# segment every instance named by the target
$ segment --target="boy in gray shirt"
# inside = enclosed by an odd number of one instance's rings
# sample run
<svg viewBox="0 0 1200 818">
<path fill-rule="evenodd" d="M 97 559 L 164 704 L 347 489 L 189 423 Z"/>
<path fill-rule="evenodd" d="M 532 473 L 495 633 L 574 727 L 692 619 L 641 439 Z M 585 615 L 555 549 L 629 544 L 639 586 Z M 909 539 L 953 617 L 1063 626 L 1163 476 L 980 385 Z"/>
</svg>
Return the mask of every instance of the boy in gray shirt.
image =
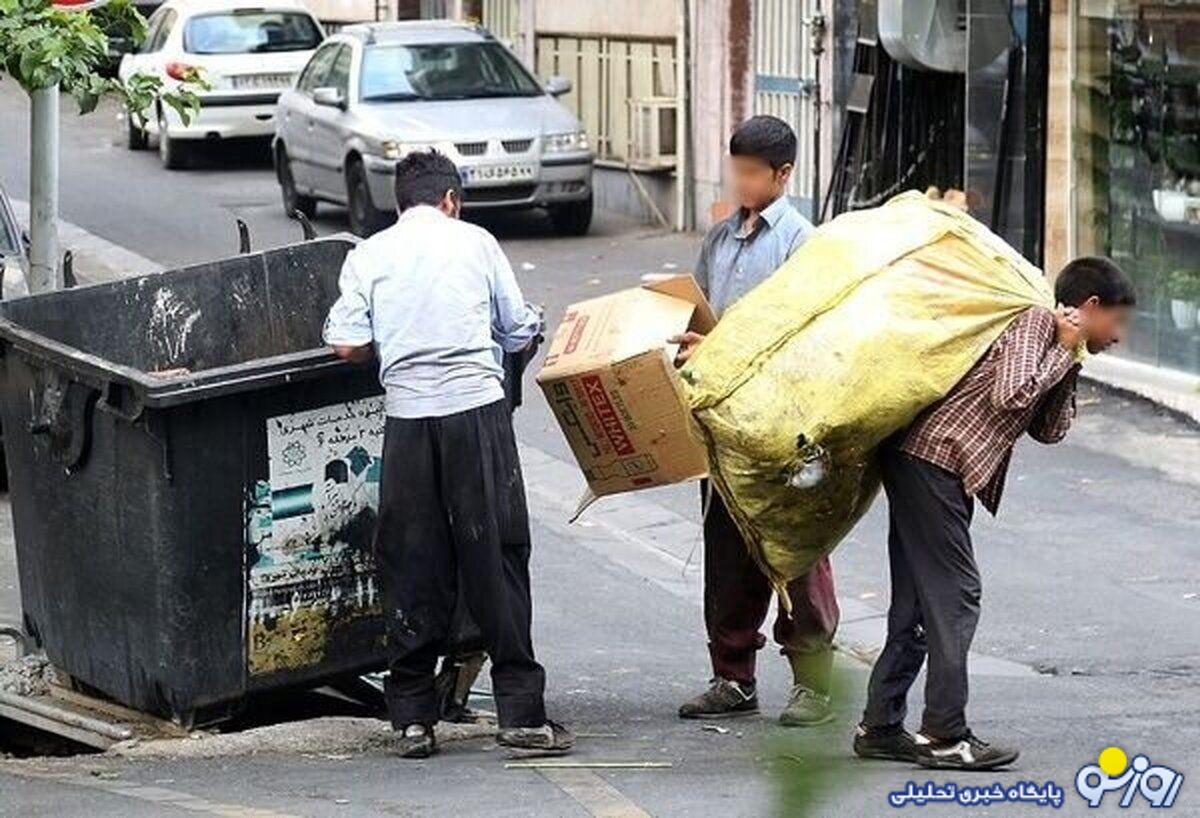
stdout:
<svg viewBox="0 0 1200 818">
<path fill-rule="evenodd" d="M 813 226 L 792 206 L 786 191 L 797 153 L 797 139 L 790 126 L 773 116 L 755 116 L 737 129 L 730 142 L 732 176 L 740 207 L 731 216 L 715 225 L 706 236 L 695 275 L 718 317 L 781 266 L 812 232 Z M 755 657 L 766 641 L 760 630 L 766 619 L 772 595 L 771 585 L 756 565 L 720 496 L 713 491 L 704 521 L 705 575 L 705 619 L 714 678 L 707 690 L 680 707 L 680 717 L 701 719 L 758 713 L 755 679 Z M 807 726 L 827 722 L 832 716 L 828 692 L 832 660 L 831 645 L 839 616 L 830 562 L 822 558 L 809 574 L 793 581 L 788 588 L 794 607 L 790 617 L 781 609 L 774 624 L 774 637 L 793 668 L 794 687 L 779 721 L 786 726 Z M 685 361 L 703 337 L 690 332 L 673 340 L 681 344 L 680 361 Z"/>
</svg>

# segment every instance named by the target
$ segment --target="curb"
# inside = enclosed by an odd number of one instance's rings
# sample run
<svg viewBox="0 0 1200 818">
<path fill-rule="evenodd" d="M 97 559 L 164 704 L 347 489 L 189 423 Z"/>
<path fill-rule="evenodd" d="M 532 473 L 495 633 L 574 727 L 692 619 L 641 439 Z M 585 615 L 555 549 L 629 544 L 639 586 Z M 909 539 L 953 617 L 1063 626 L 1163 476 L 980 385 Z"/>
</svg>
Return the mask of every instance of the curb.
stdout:
<svg viewBox="0 0 1200 818">
<path fill-rule="evenodd" d="M 1080 374 L 1083 379 L 1120 393 L 1151 403 L 1190 426 L 1200 427 L 1200 375 L 1157 367 L 1130 359 L 1107 355 L 1088 358 Z"/>
<path fill-rule="evenodd" d="M 160 272 L 164 269 L 162 265 L 122 246 L 109 241 L 61 218 L 58 222 L 58 233 L 60 252 L 69 250 L 73 253 L 75 267 L 80 284 L 93 284 Z M 12 199 L 12 206 L 20 224 L 28 224 L 29 206 L 27 201 Z"/>
</svg>

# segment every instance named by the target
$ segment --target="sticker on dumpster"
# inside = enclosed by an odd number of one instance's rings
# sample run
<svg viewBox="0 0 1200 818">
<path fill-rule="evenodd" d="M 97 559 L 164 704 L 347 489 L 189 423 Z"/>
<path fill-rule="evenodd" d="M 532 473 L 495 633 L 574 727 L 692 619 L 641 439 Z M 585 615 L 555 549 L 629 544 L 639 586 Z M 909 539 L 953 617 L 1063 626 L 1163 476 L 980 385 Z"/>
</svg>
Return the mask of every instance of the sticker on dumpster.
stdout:
<svg viewBox="0 0 1200 818">
<path fill-rule="evenodd" d="M 382 613 L 372 551 L 372 539 L 377 517 L 382 446 L 385 418 L 382 398 L 371 398 L 267 419 L 269 479 L 254 482 L 247 511 L 248 613 L 248 670 L 252 675 L 297 670 L 321 663 L 333 643 L 352 638 L 381 638 L 382 628 L 370 628 L 368 620 Z"/>
</svg>

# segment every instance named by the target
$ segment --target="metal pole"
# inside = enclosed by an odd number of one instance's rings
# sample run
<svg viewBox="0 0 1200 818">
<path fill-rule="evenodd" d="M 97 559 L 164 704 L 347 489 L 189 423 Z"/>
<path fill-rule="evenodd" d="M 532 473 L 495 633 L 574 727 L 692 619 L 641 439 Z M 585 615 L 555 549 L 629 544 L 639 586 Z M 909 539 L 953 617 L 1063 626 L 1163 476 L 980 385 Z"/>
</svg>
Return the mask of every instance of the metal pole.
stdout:
<svg viewBox="0 0 1200 818">
<path fill-rule="evenodd" d="M 690 110 L 691 102 L 689 90 L 691 61 L 690 54 L 690 0 L 679 0 L 677 9 L 678 23 L 676 38 L 676 89 L 677 101 L 676 128 L 676 209 L 675 230 L 682 231 L 689 229 L 691 222 L 689 215 L 691 174 L 690 169 Z"/>
<path fill-rule="evenodd" d="M 63 288 L 63 283 L 58 261 L 59 248 L 57 231 L 59 166 L 59 89 L 58 84 L 32 92 L 31 128 L 30 197 L 30 274 L 29 289 L 32 294 Z"/>
<path fill-rule="evenodd" d="M 822 210 L 821 149 L 822 133 L 823 83 L 822 63 L 826 49 L 825 39 L 827 30 L 827 21 L 822 9 L 821 2 L 817 0 L 810 26 L 811 50 L 814 58 L 813 97 L 813 138 L 811 205 L 812 221 L 814 225 L 819 225 Z"/>
</svg>

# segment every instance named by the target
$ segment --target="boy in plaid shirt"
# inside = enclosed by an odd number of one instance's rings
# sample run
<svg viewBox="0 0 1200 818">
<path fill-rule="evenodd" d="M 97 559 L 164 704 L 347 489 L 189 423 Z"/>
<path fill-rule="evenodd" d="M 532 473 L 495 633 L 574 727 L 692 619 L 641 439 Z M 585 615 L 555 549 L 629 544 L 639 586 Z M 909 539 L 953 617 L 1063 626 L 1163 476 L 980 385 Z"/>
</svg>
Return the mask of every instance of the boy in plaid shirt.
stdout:
<svg viewBox="0 0 1200 818">
<path fill-rule="evenodd" d="M 1019 750 L 993 746 L 976 738 L 966 726 L 967 658 L 979 615 L 981 584 L 969 532 L 975 496 L 993 515 L 998 508 L 1013 446 L 1024 432 L 1046 445 L 1062 441 L 1074 416 L 1077 363 L 1075 351 L 1083 343 L 1095 354 L 1120 341 L 1136 298 L 1131 283 L 1110 259 L 1087 257 L 1068 263 L 1056 280 L 1057 311 L 1034 307 L 1019 315 L 959 384 L 881 450 L 881 470 L 890 510 L 889 554 L 891 585 L 887 640 L 870 677 L 867 705 L 853 745 L 858 756 L 917 762 L 925 767 L 982 770 L 1004 766 L 1016 760 Z M 916 735 L 904 731 L 907 692 L 928 658 L 924 715 Z"/>
</svg>

